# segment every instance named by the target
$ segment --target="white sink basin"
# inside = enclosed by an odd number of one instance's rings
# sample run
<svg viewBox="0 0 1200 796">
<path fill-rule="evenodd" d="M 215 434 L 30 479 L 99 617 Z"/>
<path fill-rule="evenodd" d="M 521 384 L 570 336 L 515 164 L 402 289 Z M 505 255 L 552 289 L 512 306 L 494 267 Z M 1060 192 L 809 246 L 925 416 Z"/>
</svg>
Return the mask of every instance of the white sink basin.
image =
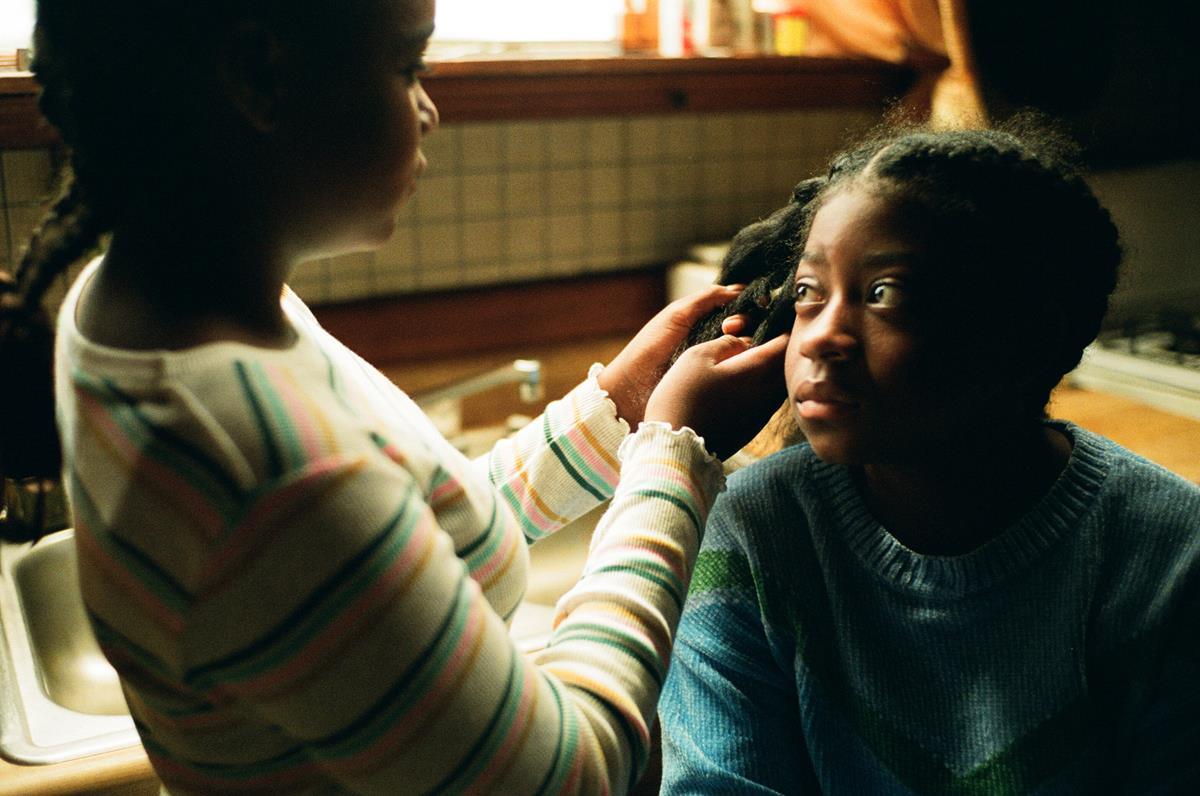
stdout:
<svg viewBox="0 0 1200 796">
<path fill-rule="evenodd" d="M 0 756 L 17 763 L 55 763 L 135 745 L 139 742 L 115 673 L 101 653 L 91 633 L 77 584 L 73 531 L 68 529 L 50 535 L 32 544 L 0 544 L 0 628 L 4 642 L 0 663 Z"/>
</svg>

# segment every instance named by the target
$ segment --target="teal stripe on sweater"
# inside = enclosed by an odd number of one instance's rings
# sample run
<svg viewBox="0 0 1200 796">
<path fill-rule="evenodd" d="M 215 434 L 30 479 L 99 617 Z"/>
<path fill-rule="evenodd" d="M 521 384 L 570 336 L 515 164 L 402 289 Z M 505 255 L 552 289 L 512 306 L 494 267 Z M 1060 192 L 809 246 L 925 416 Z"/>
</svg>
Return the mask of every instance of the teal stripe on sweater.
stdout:
<svg viewBox="0 0 1200 796">
<path fill-rule="evenodd" d="M 236 512 L 242 492 L 239 486 L 222 467 L 192 443 L 165 427 L 152 421 L 140 407 L 137 399 L 123 392 L 110 381 L 96 381 L 79 372 L 75 379 L 76 385 L 95 397 L 108 411 L 109 418 L 125 435 L 141 454 L 175 474 L 204 497 L 205 501 L 228 521 Z"/>
<path fill-rule="evenodd" d="M 250 362 L 248 373 L 255 385 L 255 393 L 274 432 L 274 436 L 287 462 L 289 469 L 300 469 L 307 461 L 308 457 L 300 440 L 296 429 L 295 420 L 289 412 L 276 385 L 260 362 Z"/>
<path fill-rule="evenodd" d="M 543 423 L 544 436 L 548 446 L 573 480 L 589 493 L 599 500 L 607 499 L 608 494 L 592 485 L 592 481 L 604 482 L 586 462 L 576 449 L 570 444 L 566 438 L 556 435 L 551 425 L 550 414 L 545 413 Z"/>
<path fill-rule="evenodd" d="M 397 496 L 400 506 L 395 513 L 376 533 L 367 546 L 315 589 L 301 604 L 273 628 L 262 635 L 253 644 L 227 656 L 194 669 L 188 675 L 189 679 L 200 684 L 249 679 L 281 665 L 301 652 L 305 646 L 327 629 L 366 590 L 372 587 L 380 572 L 388 568 L 402 554 L 420 519 L 419 512 L 410 511 L 411 487 L 405 494 Z"/>
<path fill-rule="evenodd" d="M 591 622 L 573 622 L 562 626 L 552 635 L 549 646 L 553 647 L 563 643 L 578 641 L 602 644 L 625 654 L 637 661 L 645 672 L 660 688 L 665 677 L 666 663 L 653 648 L 640 639 L 618 628 Z"/>
<path fill-rule="evenodd" d="M 493 762 L 493 757 L 510 733 L 520 705 L 524 688 L 524 678 L 519 676 L 520 668 L 519 653 L 513 648 L 510 653 L 508 677 L 500 699 L 475 744 L 461 757 L 459 762 L 432 791 L 432 793 L 461 792 L 469 789 L 477 776 Z"/>
</svg>

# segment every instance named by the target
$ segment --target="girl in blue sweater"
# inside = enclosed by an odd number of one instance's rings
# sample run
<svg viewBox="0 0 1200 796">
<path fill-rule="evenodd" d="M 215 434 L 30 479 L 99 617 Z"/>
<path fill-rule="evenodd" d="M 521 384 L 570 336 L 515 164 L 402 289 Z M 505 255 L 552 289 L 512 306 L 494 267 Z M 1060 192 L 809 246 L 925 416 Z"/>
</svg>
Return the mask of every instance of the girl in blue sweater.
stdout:
<svg viewBox="0 0 1200 796">
<path fill-rule="evenodd" d="M 834 161 L 827 176 L 800 184 L 790 205 L 739 235 L 725 271 L 742 282 L 751 268 L 760 278 L 724 325 L 768 336 L 793 319 L 785 369 L 792 416 L 805 440 L 735 473 L 710 518 L 660 707 L 666 793 L 826 794 L 1199 792 L 1200 784 L 1200 488 L 1099 436 L 1044 415 L 1050 392 L 1098 331 L 1121 257 L 1117 229 L 1053 137 L 1024 121 L 1006 130 L 937 132 L 909 129 L 881 134 Z"/>
</svg>

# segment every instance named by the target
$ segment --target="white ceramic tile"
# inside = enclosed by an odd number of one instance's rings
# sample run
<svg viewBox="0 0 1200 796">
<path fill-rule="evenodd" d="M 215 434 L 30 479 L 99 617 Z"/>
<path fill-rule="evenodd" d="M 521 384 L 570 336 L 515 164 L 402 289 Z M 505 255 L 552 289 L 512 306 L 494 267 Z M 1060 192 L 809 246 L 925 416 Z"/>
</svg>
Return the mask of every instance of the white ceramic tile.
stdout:
<svg viewBox="0 0 1200 796">
<path fill-rule="evenodd" d="M 577 120 L 550 122 L 547 127 L 549 161 L 552 166 L 575 166 L 584 163 L 587 156 L 586 145 L 587 123 Z"/>
<path fill-rule="evenodd" d="M 699 194 L 699 178 L 700 174 L 698 164 L 669 162 L 659 167 L 659 172 L 662 188 L 662 196 L 666 201 L 675 202 L 693 199 Z"/>
<path fill-rule="evenodd" d="M 370 296 L 373 288 L 373 272 L 375 260 L 375 252 L 355 252 L 328 259 L 328 265 L 330 276 L 330 295 L 335 300 L 345 300 Z"/>
<path fill-rule="evenodd" d="M 621 270 L 631 267 L 628 258 L 623 256 L 618 252 L 593 251 L 588 252 L 582 261 L 588 271 L 600 271 Z"/>
<path fill-rule="evenodd" d="M 592 252 L 609 257 L 620 254 L 628 214 L 619 210 L 601 210 L 592 213 L 589 218 L 589 224 L 590 236 L 587 242 L 587 249 Z"/>
<path fill-rule="evenodd" d="M 383 274 L 404 274 L 411 273 L 413 264 L 417 257 L 416 226 L 402 223 L 396 227 L 390 240 L 375 252 L 375 268 Z M 384 277 L 391 283 L 391 277 Z"/>
<path fill-rule="evenodd" d="M 454 223 L 431 223 L 422 225 L 416 230 L 417 250 L 419 257 L 418 271 L 423 273 L 427 271 L 457 265 L 461 259 L 460 242 L 461 225 Z"/>
<path fill-rule="evenodd" d="M 657 162 L 663 155 L 664 151 L 662 143 L 662 121 L 660 117 L 650 116 L 646 117 L 635 117 L 629 121 L 628 134 L 628 152 L 631 162 L 638 163 L 644 163 Z"/>
<path fill-rule="evenodd" d="M 317 304 L 324 303 L 330 300 L 329 280 L 329 268 L 326 260 L 313 260 L 301 264 L 293 271 L 289 284 L 301 299 L 310 304 Z"/>
<path fill-rule="evenodd" d="M 540 279 L 549 275 L 545 258 L 539 255 L 535 257 L 517 258 L 506 263 L 504 269 L 504 277 L 506 281 L 515 281 L 520 282 Z"/>
<path fill-rule="evenodd" d="M 505 222 L 495 219 L 491 220 L 467 222 L 464 226 L 463 245 L 463 260 L 469 269 L 480 263 L 499 260 L 504 251 Z"/>
<path fill-rule="evenodd" d="M 585 250 L 586 220 L 582 213 L 561 213 L 552 215 L 548 217 L 549 245 L 549 251 L 554 262 L 558 264 L 564 256 L 573 260 L 580 260 Z"/>
<path fill-rule="evenodd" d="M 738 150 L 744 155 L 760 156 L 770 153 L 774 148 L 775 142 L 780 136 L 781 128 L 775 114 L 761 113 L 745 113 L 739 115 L 736 122 L 738 143 Z"/>
<path fill-rule="evenodd" d="M 660 222 L 659 218 L 658 207 L 654 205 L 648 205 L 630 212 L 625 229 L 626 242 L 629 249 L 629 254 L 633 257 L 650 252 L 654 252 L 658 243 Z"/>
<path fill-rule="evenodd" d="M 461 161 L 464 170 L 474 171 L 502 169 L 504 164 L 503 158 L 504 152 L 503 146 L 502 125 L 498 123 L 474 123 L 459 125 L 461 154 Z"/>
<path fill-rule="evenodd" d="M 542 212 L 546 205 L 547 200 L 545 186 L 544 173 L 540 171 L 524 171 L 520 172 L 512 172 L 502 177 L 502 182 L 505 194 L 505 212 L 509 217 L 523 216 Z"/>
<path fill-rule="evenodd" d="M 55 176 L 50 152 L 46 149 L 5 151 L 0 153 L 3 163 L 5 201 L 12 204 L 27 203 L 41 203 L 47 201 L 54 190 Z"/>
<path fill-rule="evenodd" d="M 547 145 L 546 122 L 516 122 L 506 126 L 504 138 L 504 160 L 509 168 L 541 166 L 547 161 Z"/>
<path fill-rule="evenodd" d="M 583 207 L 587 198 L 585 172 L 580 169 L 565 169 L 548 172 L 548 209 L 553 211 L 576 210 Z"/>
<path fill-rule="evenodd" d="M 508 280 L 504 265 L 499 259 L 470 263 L 462 271 L 461 277 L 463 285 L 488 285 L 501 284 Z"/>
<path fill-rule="evenodd" d="M 697 156 L 699 147 L 700 137 L 699 116 L 691 114 L 666 117 L 662 123 L 663 145 L 669 159 L 673 161 L 680 160 L 690 160 Z"/>
<path fill-rule="evenodd" d="M 587 171 L 589 197 L 591 206 L 598 208 L 616 207 L 625 200 L 625 187 L 628 176 L 627 170 L 617 166 L 601 166 L 592 168 Z"/>
<path fill-rule="evenodd" d="M 629 190 L 628 197 L 630 205 L 640 207 L 649 204 L 657 204 L 664 198 L 665 190 L 660 181 L 660 170 L 657 164 L 651 163 L 630 165 L 628 172 L 628 182 Z"/>
<path fill-rule="evenodd" d="M 508 221 L 507 236 L 505 250 L 505 262 L 518 270 L 523 262 L 534 261 L 539 269 L 545 254 L 544 246 L 545 220 L 543 216 L 513 218 Z"/>
<path fill-rule="evenodd" d="M 740 164 L 741 178 L 738 182 L 738 195 L 751 195 L 763 192 L 764 186 L 769 187 L 773 178 L 773 161 L 764 158 L 746 159 Z"/>
<path fill-rule="evenodd" d="M 462 148 L 462 129 L 457 126 L 445 126 L 425 137 L 422 142 L 422 149 L 427 161 L 427 176 L 449 175 L 458 173 L 463 169 Z"/>
<path fill-rule="evenodd" d="M 738 191 L 738 186 L 745 177 L 741 172 L 741 164 L 731 159 L 714 159 L 703 164 L 702 175 L 703 194 L 709 201 L 718 201 L 734 196 Z"/>
<path fill-rule="evenodd" d="M 736 146 L 737 132 L 734 114 L 705 114 L 700 121 L 700 135 L 704 153 L 708 155 L 729 155 L 735 152 Z"/>
<path fill-rule="evenodd" d="M 589 126 L 587 138 L 587 156 L 589 161 L 595 164 L 615 164 L 624 160 L 625 155 L 627 124 L 621 120 L 596 120 L 589 122 Z"/>
<path fill-rule="evenodd" d="M 421 180 L 414 200 L 416 215 L 422 222 L 459 218 L 463 215 L 462 200 L 462 179 L 455 176 L 433 176 Z"/>
<path fill-rule="evenodd" d="M 462 179 L 462 201 L 464 218 L 469 219 L 494 218 L 503 215 L 504 200 L 502 175 L 491 172 L 465 175 Z"/>
</svg>

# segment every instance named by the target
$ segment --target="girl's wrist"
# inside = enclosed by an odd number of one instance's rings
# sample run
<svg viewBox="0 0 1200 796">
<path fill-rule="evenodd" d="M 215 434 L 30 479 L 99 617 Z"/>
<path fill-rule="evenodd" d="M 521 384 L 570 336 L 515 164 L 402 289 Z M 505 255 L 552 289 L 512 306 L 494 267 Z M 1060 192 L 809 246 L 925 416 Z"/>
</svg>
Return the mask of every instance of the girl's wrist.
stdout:
<svg viewBox="0 0 1200 796">
<path fill-rule="evenodd" d="M 615 406 L 618 416 L 625 421 L 631 429 L 635 429 L 644 418 L 646 401 L 644 397 L 639 400 L 636 394 L 639 390 L 630 386 L 627 381 L 614 374 L 611 364 L 602 369 L 596 376 L 599 387 L 605 391 Z"/>
</svg>

